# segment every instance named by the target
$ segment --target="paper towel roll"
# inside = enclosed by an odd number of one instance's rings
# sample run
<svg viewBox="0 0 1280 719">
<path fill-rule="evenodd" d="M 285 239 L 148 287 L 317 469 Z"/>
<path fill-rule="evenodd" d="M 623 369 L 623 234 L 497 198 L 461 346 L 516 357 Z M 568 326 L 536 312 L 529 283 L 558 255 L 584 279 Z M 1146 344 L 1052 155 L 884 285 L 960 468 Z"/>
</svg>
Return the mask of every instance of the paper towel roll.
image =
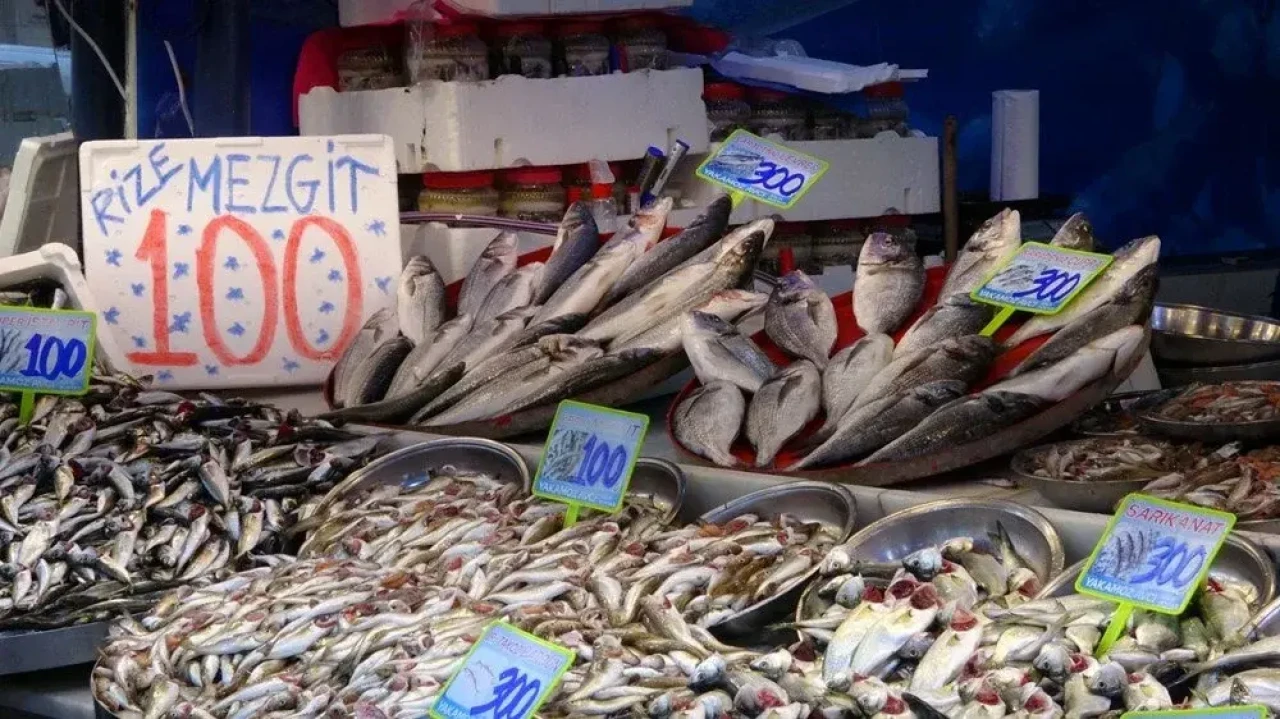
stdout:
<svg viewBox="0 0 1280 719">
<path fill-rule="evenodd" d="M 990 195 L 993 200 L 1004 201 L 1032 199 L 1038 197 L 1039 182 L 1039 92 L 1035 90 L 1002 90 L 993 93 L 992 123 L 992 157 Z"/>
</svg>

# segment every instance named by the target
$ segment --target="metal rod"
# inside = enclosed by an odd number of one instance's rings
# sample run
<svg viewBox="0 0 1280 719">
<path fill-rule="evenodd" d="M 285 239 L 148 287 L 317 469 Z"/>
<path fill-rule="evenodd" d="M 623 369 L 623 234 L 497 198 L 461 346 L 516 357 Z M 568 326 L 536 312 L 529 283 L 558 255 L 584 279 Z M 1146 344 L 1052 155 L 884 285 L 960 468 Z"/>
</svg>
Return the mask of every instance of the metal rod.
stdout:
<svg viewBox="0 0 1280 719">
<path fill-rule="evenodd" d="M 943 228 L 945 247 L 946 262 L 952 262 L 957 258 L 959 247 L 959 231 L 957 185 L 957 121 L 955 115 L 948 115 L 944 120 L 942 166 L 943 194 L 942 198 Z"/>
</svg>

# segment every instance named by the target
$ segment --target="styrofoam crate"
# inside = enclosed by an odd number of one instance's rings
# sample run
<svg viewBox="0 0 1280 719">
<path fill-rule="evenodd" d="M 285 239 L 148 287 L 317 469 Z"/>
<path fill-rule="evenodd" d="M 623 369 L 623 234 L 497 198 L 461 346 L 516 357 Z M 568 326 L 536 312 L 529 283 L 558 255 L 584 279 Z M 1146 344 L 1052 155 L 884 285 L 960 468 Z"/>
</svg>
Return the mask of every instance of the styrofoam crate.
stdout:
<svg viewBox="0 0 1280 719">
<path fill-rule="evenodd" d="M 928 214 L 940 211 L 940 163 L 937 138 L 886 136 L 866 139 L 784 142 L 795 150 L 830 161 L 830 169 L 795 206 L 786 211 L 752 200 L 743 201 L 732 214 L 730 222 L 739 223 L 779 214 L 789 221 L 804 221 L 875 217 L 891 213 L 910 214 Z M 722 189 L 695 176 L 695 169 L 706 159 L 704 155 L 691 156 L 679 168 L 672 182 L 681 189 L 684 199 L 701 207 Z"/>
<path fill-rule="evenodd" d="M 585 13 L 607 13 L 674 8 L 691 6 L 694 0 L 448 0 L 449 4 L 463 13 L 493 17 L 509 17 L 535 15 L 551 15 Z M 417 0 L 340 0 L 339 7 L 340 23 L 346 27 L 393 22 L 403 18 Z"/>
<path fill-rule="evenodd" d="M 485 82 L 429 82 L 411 87 L 341 93 L 329 88 L 317 88 L 300 97 L 300 128 L 303 135 L 377 133 L 391 136 L 400 173 L 449 172 L 502 168 L 523 165 L 561 165 L 587 162 L 592 159 L 625 160 L 642 157 L 650 145 L 667 148 L 678 138 L 689 144 L 691 152 L 705 152 L 709 147 L 707 119 L 702 98 L 702 72 L 691 67 L 660 71 L 644 71 L 588 77 L 542 79 L 508 76 Z"/>
<path fill-rule="evenodd" d="M 0 258 L 35 250 L 49 242 L 61 242 L 73 249 L 80 246 L 79 235 L 78 152 L 79 142 L 70 132 L 56 135 L 26 138 L 21 143 L 15 160 L 3 216 L 0 220 Z"/>
</svg>

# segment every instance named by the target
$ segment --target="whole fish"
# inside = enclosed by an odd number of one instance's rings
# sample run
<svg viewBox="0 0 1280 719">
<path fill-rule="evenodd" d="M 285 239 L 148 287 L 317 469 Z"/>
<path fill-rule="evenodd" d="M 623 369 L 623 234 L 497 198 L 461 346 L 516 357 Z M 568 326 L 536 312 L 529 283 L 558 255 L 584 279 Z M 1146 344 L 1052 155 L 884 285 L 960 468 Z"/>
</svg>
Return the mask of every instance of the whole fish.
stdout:
<svg viewBox="0 0 1280 719">
<path fill-rule="evenodd" d="M 519 308 L 500 315 L 486 322 L 474 324 L 470 332 L 461 339 L 451 352 L 442 359 L 438 366 L 447 367 L 459 362 L 471 368 L 492 355 L 524 329 L 533 310 L 532 308 Z"/>
<path fill-rule="evenodd" d="M 996 347 L 992 339 L 978 335 L 970 335 L 946 340 L 938 344 L 905 356 L 897 356 L 868 382 L 853 404 L 855 408 L 928 382 L 946 379 L 955 379 L 971 384 L 981 378 L 995 357 Z"/>
<path fill-rule="evenodd" d="M 966 294 L 954 294 L 943 297 L 940 302 L 927 310 L 906 332 L 896 345 L 895 356 L 902 356 L 934 345 L 948 339 L 977 334 L 990 322 L 994 315 L 994 307 L 973 300 Z"/>
<path fill-rule="evenodd" d="M 601 356 L 588 359 L 581 364 L 568 368 L 557 381 L 511 403 L 503 411 L 512 412 L 575 397 L 637 372 L 665 357 L 669 353 L 652 348 L 638 347 L 637 348 L 613 350 Z"/>
<path fill-rule="evenodd" d="M 823 406 L 827 419 L 818 434 L 829 436 L 838 423 L 873 377 L 891 361 L 894 353 L 893 339 L 884 333 L 865 336 L 835 354 L 824 369 L 822 380 Z"/>
<path fill-rule="evenodd" d="M 529 345 L 546 336 L 562 334 L 573 334 L 585 326 L 589 319 L 589 315 L 580 313 L 564 315 L 534 325 L 530 324 L 502 349 L 513 349 Z"/>
<path fill-rule="evenodd" d="M 1016 253 L 1021 243 L 1021 223 L 1018 211 L 1006 208 L 982 224 L 966 242 L 949 270 L 939 297 L 945 298 L 955 294 L 967 295 L 979 286 L 987 277 Z"/>
<path fill-rule="evenodd" d="M 1129 365 L 1143 345 L 1144 329 L 1138 325 L 1130 325 L 1088 343 L 1054 364 L 1050 364 L 995 384 L 987 390 L 1022 394 L 1054 402 L 1064 399 L 1092 382 Z"/>
<path fill-rule="evenodd" d="M 500 232 L 483 250 L 464 279 L 460 288 L 457 305 L 457 314 L 477 317 L 479 310 L 492 289 L 502 278 L 515 271 L 518 257 L 518 236 L 512 232 Z"/>
<path fill-rule="evenodd" d="M 414 390 L 433 374 L 443 360 L 461 341 L 470 330 L 472 323 L 470 316 L 461 316 L 450 320 L 437 327 L 430 337 L 418 343 L 402 362 L 387 390 L 386 397 L 391 399 Z"/>
<path fill-rule="evenodd" d="M 1049 340 L 1039 347 L 1010 373 L 1010 377 L 1060 362 L 1091 342 L 1131 325 L 1142 325 L 1150 315 L 1156 291 L 1158 269 L 1157 265 L 1149 265 L 1132 277 L 1113 298 L 1054 333 Z"/>
<path fill-rule="evenodd" d="M 533 262 L 517 268 L 515 271 L 503 277 L 495 284 L 477 312 L 474 322 L 481 325 L 489 319 L 513 310 L 530 306 L 533 300 L 537 285 L 544 267 L 543 263 Z"/>
<path fill-rule="evenodd" d="M 526 347 L 505 351 L 482 360 L 466 370 L 462 378 L 437 397 L 424 408 L 423 415 L 427 416 L 443 411 L 477 389 L 499 378 L 532 362 L 540 360 L 549 360 L 550 349 L 559 338 L 568 336 L 551 336 Z"/>
<path fill-rule="evenodd" d="M 706 302 L 695 308 L 697 311 L 715 316 L 728 322 L 737 322 L 744 316 L 764 307 L 768 299 L 767 294 L 737 289 L 730 289 L 716 293 Z M 668 319 L 638 334 L 631 336 L 624 341 L 615 340 L 610 346 L 612 351 L 616 351 L 640 348 L 649 348 L 669 355 L 681 349 L 681 327 L 684 316 L 676 316 Z"/>
<path fill-rule="evenodd" d="M 871 233 L 862 247 L 857 264 L 854 288 L 854 311 L 859 327 L 868 334 L 891 333 L 897 330 L 913 313 L 921 298 L 925 283 L 925 273 L 923 264 L 910 241 L 902 237 L 881 232 Z"/>
<path fill-rule="evenodd" d="M 957 609 L 953 614 L 950 622 L 920 661 L 910 681 L 910 691 L 939 689 L 955 680 L 981 643 L 983 631 L 983 624 L 979 617 L 962 609 Z"/>
<path fill-rule="evenodd" d="M 732 209 L 732 203 L 727 195 L 720 195 L 706 206 L 704 211 L 677 235 L 659 242 L 628 269 L 606 295 L 602 304 L 609 306 L 633 292 L 645 287 L 710 246 L 724 234 Z"/>
<path fill-rule="evenodd" d="M 352 375 L 357 367 L 366 360 L 376 347 L 395 335 L 398 331 L 397 315 L 389 308 L 385 308 L 372 314 L 345 349 L 335 366 L 333 372 L 333 395 L 335 402 L 340 405 L 344 402 L 350 389 Z"/>
<path fill-rule="evenodd" d="M 378 344 L 365 360 L 353 369 L 343 401 L 344 406 L 358 406 L 378 401 L 384 397 L 398 369 L 413 347 L 412 342 L 407 338 L 400 336 L 394 336 Z"/>
<path fill-rule="evenodd" d="M 1093 252 L 1096 244 L 1096 240 L 1092 224 L 1084 213 L 1078 212 L 1070 216 L 1063 224 L 1055 234 L 1050 243 L 1051 245 L 1065 248 Z"/>
<path fill-rule="evenodd" d="M 996 391 L 989 389 L 978 395 L 962 398 L 940 408 L 914 428 L 859 463 L 868 464 L 915 458 L 943 447 L 959 446 L 987 437 L 1032 415 L 1043 406 L 1043 402 L 1032 396 L 1017 393 Z"/>
<path fill-rule="evenodd" d="M 859 644 L 851 660 L 850 669 L 854 674 L 869 675 L 874 673 L 892 659 L 907 641 L 916 634 L 925 630 L 932 624 L 938 613 L 939 605 L 937 591 L 929 584 L 922 584 L 914 591 L 909 600 L 891 610 L 875 624 Z"/>
<path fill-rule="evenodd" d="M 872 597 L 866 598 L 856 607 L 848 613 L 837 629 L 824 654 L 823 669 L 823 679 L 830 684 L 842 677 L 848 678 L 854 655 L 870 631 L 894 609 L 893 603 L 887 601 L 882 590 L 876 589 Z"/>
<path fill-rule="evenodd" d="M 673 411 L 674 435 L 683 446 L 721 466 L 732 467 L 740 464 L 729 450 L 738 436 L 746 409 L 746 402 L 739 387 L 729 381 L 710 381 L 697 388 L 677 404 Z"/>
<path fill-rule="evenodd" d="M 397 287 L 397 312 L 400 332 L 416 345 L 427 339 L 446 318 L 445 296 L 445 284 L 427 256 L 419 255 L 409 259 L 401 273 Z"/>
<path fill-rule="evenodd" d="M 389 394 L 386 399 L 358 406 L 349 406 L 319 415 L 320 419 L 354 422 L 372 422 L 392 424 L 407 420 L 463 377 L 464 365 L 460 363 L 451 367 L 438 370 L 411 388 L 393 396 Z"/>
<path fill-rule="evenodd" d="M 771 295 L 765 309 L 765 332 L 778 347 L 795 356 L 809 360 L 820 369 L 825 367 L 838 333 L 834 307 L 830 298 L 803 272 L 795 270 L 780 278 Z"/>
<path fill-rule="evenodd" d="M 591 312 L 622 275 L 653 243 L 660 235 L 672 205 L 671 198 L 663 198 L 632 217 L 635 226 L 619 232 L 555 290 L 530 321 L 536 324 L 567 314 Z"/>
<path fill-rule="evenodd" d="M 1055 315 L 1036 315 L 1030 319 L 1005 341 L 1005 346 L 1013 347 L 1028 339 L 1057 330 L 1070 324 L 1079 318 L 1111 300 L 1133 278 L 1146 267 L 1153 265 L 1158 261 L 1161 243 L 1157 236 L 1148 236 L 1131 241 L 1114 253 L 1114 260 L 1106 270 L 1074 298 L 1070 304 Z"/>
<path fill-rule="evenodd" d="M 573 202 L 567 209 L 558 229 L 550 256 L 547 260 L 534 295 L 533 304 L 542 304 L 571 276 L 594 255 L 600 246 L 599 232 L 593 216 L 588 206 L 581 202 Z"/>
<path fill-rule="evenodd" d="M 879 449 L 917 425 L 941 407 L 962 396 L 966 388 L 965 383 L 957 380 L 940 380 L 923 384 L 896 395 L 892 395 L 851 410 L 840 419 L 832 436 L 788 469 L 795 470 L 825 465 L 860 456 Z"/>
<path fill-rule="evenodd" d="M 756 467 L 769 466 L 783 446 L 803 429 L 817 414 L 820 405 L 821 379 L 817 367 L 809 360 L 798 360 L 777 373 L 762 385 L 752 398 L 747 410 L 745 431 L 748 440 L 756 450 Z"/>
<path fill-rule="evenodd" d="M 694 311 L 685 315 L 682 325 L 682 343 L 697 376 L 704 384 L 719 380 L 726 380 L 753 394 L 778 369 L 757 345 L 738 331 L 734 326 L 716 316 Z"/>
</svg>

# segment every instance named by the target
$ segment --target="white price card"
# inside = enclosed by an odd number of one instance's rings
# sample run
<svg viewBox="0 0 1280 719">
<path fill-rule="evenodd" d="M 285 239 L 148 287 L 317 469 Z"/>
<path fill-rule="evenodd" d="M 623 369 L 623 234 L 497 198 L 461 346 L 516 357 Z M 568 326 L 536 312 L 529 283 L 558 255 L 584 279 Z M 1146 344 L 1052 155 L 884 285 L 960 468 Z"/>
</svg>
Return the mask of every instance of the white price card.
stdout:
<svg viewBox="0 0 1280 719">
<path fill-rule="evenodd" d="M 321 382 L 369 315 L 393 304 L 401 264 L 395 160 L 389 137 L 369 135 L 330 137 L 226 138 L 188 140 L 87 142 L 80 149 L 81 217 L 87 280 L 96 299 L 104 327 L 125 350 L 133 374 L 154 376 L 159 385 L 172 388 L 317 384 Z"/>
<path fill-rule="evenodd" d="M 1109 266 L 1114 259 L 1112 255 L 1061 248 L 1042 243 L 1029 242 L 1023 244 L 1011 259 L 996 271 L 970 294 L 974 300 L 1007 308 L 1041 314 L 1055 314 L 1069 304 L 1073 298 Z"/>
<path fill-rule="evenodd" d="M 567 400 L 559 404 L 533 484 L 533 495 L 574 505 L 579 505 L 613 513 L 621 508 L 649 423 L 649 416 Z"/>
<path fill-rule="evenodd" d="M 86 393 L 93 368 L 96 319 L 94 313 L 5 306 L 0 308 L 0 389 L 47 394 L 79 395 Z"/>
<path fill-rule="evenodd" d="M 1202 584 L 1213 561 L 1236 520 L 1235 515 L 1202 507 L 1172 502 L 1140 494 L 1132 494 L 1122 500 L 1076 582 L 1078 592 L 1166 614 L 1181 614 Z"/>
<path fill-rule="evenodd" d="M 697 168 L 696 175 L 723 187 L 733 194 L 745 195 L 770 205 L 784 209 L 790 208 L 803 197 L 829 169 L 828 162 L 768 140 L 743 130 L 737 130 Z"/>
<path fill-rule="evenodd" d="M 501 622 L 493 622 L 473 646 L 429 710 L 429 715 L 435 719 L 529 719 L 543 703 L 571 665 L 575 656 L 572 651 L 546 641 Z"/>
</svg>

